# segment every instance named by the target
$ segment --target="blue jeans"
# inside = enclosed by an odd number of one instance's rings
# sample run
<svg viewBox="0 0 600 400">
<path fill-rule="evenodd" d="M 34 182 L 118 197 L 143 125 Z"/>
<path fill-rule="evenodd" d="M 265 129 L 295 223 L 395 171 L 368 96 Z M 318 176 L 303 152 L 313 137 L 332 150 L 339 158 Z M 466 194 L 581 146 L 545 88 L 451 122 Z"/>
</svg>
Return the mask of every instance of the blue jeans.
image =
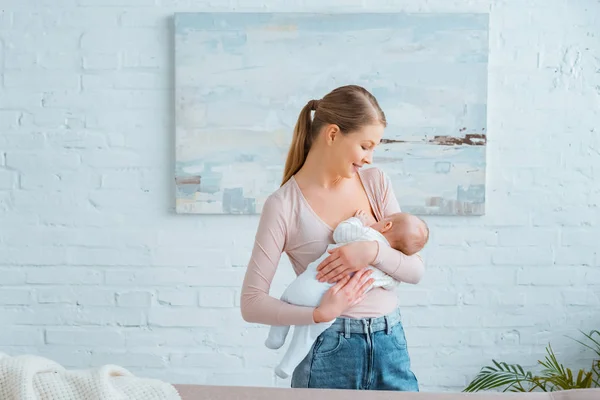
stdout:
<svg viewBox="0 0 600 400">
<path fill-rule="evenodd" d="M 294 370 L 291 384 L 292 388 L 312 388 L 368 390 L 419 391 L 417 379 L 411 369 L 405 334 L 400 319 L 400 311 L 396 311 L 380 318 L 359 319 L 337 318 L 333 325 L 319 336 L 308 355 Z"/>
</svg>

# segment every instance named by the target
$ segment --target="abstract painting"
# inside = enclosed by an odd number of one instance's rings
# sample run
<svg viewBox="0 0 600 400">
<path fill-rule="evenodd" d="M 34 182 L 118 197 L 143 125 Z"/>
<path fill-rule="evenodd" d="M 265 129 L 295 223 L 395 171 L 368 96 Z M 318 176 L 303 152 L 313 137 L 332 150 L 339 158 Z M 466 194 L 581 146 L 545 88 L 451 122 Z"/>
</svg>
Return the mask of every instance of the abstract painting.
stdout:
<svg viewBox="0 0 600 400">
<path fill-rule="evenodd" d="M 382 169 L 391 177 L 395 193 L 403 211 L 424 215 L 481 215 L 485 213 L 488 22 L 488 14 L 427 13 L 405 14 L 215 13 L 179 13 L 175 15 L 176 209 L 178 213 L 220 214 L 259 214 L 267 197 L 280 186 L 285 158 L 299 112 L 309 99 L 318 99 L 336 87 L 348 84 L 361 85 L 375 95 L 386 115 L 388 123 L 382 143 L 376 148 L 373 165 Z"/>
</svg>

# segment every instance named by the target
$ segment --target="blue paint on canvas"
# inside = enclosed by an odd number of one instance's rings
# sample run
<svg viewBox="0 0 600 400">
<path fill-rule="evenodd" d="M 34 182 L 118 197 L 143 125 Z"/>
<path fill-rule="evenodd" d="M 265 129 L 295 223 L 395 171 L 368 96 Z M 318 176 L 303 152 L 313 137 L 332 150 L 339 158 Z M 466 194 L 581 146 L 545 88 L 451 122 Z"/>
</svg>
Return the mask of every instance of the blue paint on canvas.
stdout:
<svg viewBox="0 0 600 400">
<path fill-rule="evenodd" d="M 175 16 L 176 72 L 176 211 L 184 213 L 247 214 L 260 213 L 266 197 L 279 187 L 285 158 L 299 110 L 312 98 L 319 98 L 337 86 L 352 84 L 364 86 L 376 96 L 387 117 L 388 123 L 382 144 L 376 149 L 375 164 L 391 176 L 396 194 L 403 210 L 419 214 L 460 215 L 479 215 L 485 212 L 485 195 L 488 35 L 488 16 L 484 14 L 425 13 L 412 14 L 206 13 L 182 13 Z"/>
</svg>

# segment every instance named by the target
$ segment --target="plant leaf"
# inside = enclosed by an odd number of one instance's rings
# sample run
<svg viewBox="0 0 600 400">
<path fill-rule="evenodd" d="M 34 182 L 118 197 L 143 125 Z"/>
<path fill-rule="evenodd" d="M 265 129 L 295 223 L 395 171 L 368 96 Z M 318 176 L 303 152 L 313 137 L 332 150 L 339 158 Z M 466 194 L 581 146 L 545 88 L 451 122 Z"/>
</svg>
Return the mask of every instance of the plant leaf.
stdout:
<svg viewBox="0 0 600 400">
<path fill-rule="evenodd" d="M 495 367 L 489 366 L 483 367 L 479 373 L 463 391 L 464 392 L 472 392 L 493 389 L 505 386 L 507 386 L 504 391 L 514 389 L 518 391 L 524 391 L 525 389 L 521 387 L 521 382 L 530 382 L 531 378 L 531 372 L 525 372 L 520 365 L 510 365 L 504 362 L 499 362 L 492 360 Z M 521 388 L 516 388 L 517 384 Z"/>
</svg>

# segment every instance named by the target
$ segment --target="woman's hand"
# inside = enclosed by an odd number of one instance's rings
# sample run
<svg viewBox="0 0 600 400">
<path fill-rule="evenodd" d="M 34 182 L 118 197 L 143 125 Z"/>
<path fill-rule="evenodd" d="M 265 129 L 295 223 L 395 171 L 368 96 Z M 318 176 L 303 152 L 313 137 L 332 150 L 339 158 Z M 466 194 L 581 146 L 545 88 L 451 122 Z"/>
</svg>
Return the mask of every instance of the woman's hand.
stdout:
<svg viewBox="0 0 600 400">
<path fill-rule="evenodd" d="M 319 305 L 313 312 L 313 320 L 317 323 L 330 321 L 340 316 L 345 310 L 362 301 L 365 293 L 373 283 L 375 279 L 369 278 L 373 271 L 364 269 L 354 274 L 352 278 L 346 276 L 339 281 L 324 294 Z"/>
<path fill-rule="evenodd" d="M 331 254 L 321 262 L 317 268 L 318 273 L 316 278 L 321 282 L 334 283 L 340 281 L 343 277 L 347 276 L 372 264 L 377 255 L 378 247 L 376 241 L 361 241 L 347 244 L 329 251 Z"/>
</svg>

